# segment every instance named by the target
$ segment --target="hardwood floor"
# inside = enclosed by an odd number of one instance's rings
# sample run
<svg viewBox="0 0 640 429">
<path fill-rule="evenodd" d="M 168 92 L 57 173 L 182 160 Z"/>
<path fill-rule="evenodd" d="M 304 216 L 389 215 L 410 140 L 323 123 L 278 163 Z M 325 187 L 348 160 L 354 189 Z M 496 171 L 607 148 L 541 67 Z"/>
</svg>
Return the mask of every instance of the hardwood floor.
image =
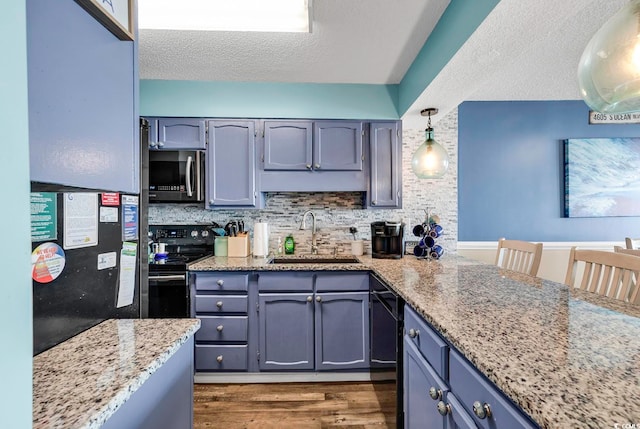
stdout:
<svg viewBox="0 0 640 429">
<path fill-rule="evenodd" d="M 346 428 L 352 429 L 369 428 L 395 428 L 395 383 L 390 381 L 383 382 L 309 383 L 223 384 L 194 384 L 194 429 L 212 428 L 231 429 L 283 429 Z"/>
</svg>

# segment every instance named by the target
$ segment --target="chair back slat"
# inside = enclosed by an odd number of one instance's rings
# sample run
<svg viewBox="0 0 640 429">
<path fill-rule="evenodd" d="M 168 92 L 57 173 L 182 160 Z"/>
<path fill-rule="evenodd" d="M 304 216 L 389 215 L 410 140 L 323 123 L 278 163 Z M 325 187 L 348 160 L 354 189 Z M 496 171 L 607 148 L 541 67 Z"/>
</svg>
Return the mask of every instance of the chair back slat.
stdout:
<svg viewBox="0 0 640 429">
<path fill-rule="evenodd" d="M 632 303 L 637 304 L 640 297 L 638 283 L 640 276 L 640 250 L 638 255 L 627 254 L 626 250 L 616 246 L 615 252 L 588 250 L 579 250 L 575 246 L 571 249 L 565 284 L 571 287 L 576 287 L 586 291 Z M 576 276 L 578 265 L 584 265 L 581 279 L 578 286 Z"/>
<path fill-rule="evenodd" d="M 501 238 L 498 243 L 498 247 L 497 251 L 495 264 L 501 268 L 526 274 L 536 276 L 538 271 L 542 254 L 542 243 L 532 243 L 516 240 L 508 240 Z"/>
<path fill-rule="evenodd" d="M 631 250 L 636 249 L 640 249 L 640 239 L 636 239 L 628 237 L 626 237 L 625 240 L 626 249 L 630 249 Z"/>
</svg>

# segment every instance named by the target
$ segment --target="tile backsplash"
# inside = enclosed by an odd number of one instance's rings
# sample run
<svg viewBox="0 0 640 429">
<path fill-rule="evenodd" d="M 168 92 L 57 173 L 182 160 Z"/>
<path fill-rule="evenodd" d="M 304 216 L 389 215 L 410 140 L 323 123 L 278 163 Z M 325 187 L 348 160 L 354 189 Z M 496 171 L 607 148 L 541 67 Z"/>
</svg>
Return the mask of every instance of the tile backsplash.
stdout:
<svg viewBox="0 0 640 429">
<path fill-rule="evenodd" d="M 337 246 L 338 253 L 349 253 L 353 238 L 349 231 L 350 226 L 355 226 L 358 231 L 355 238 L 365 240 L 365 253 L 370 253 L 370 223 L 381 220 L 402 221 L 406 223 L 405 234 L 406 240 L 415 240 L 411 232 L 412 226 L 423 221 L 426 209 L 439 216 L 445 233 L 437 242 L 444 247 L 446 253 L 455 253 L 457 245 L 457 109 L 434 124 L 435 139 L 447 149 L 450 160 L 449 169 L 444 178 L 431 180 L 418 179 L 411 170 L 411 158 L 413 153 L 424 140 L 424 130 L 404 130 L 402 138 L 403 164 L 403 209 L 365 210 L 363 192 L 269 193 L 265 194 L 265 207 L 260 210 L 237 209 L 207 210 L 199 205 L 154 204 L 149 207 L 149 224 L 180 224 L 216 222 L 223 225 L 230 219 L 243 219 L 249 231 L 255 222 L 269 222 L 270 249 L 275 250 L 278 236 L 283 240 L 290 232 L 294 237 L 296 244 L 296 253 L 310 253 L 311 245 L 310 217 L 305 230 L 299 230 L 303 212 L 311 209 L 317 217 L 317 241 L 320 254 L 331 254 Z"/>
</svg>

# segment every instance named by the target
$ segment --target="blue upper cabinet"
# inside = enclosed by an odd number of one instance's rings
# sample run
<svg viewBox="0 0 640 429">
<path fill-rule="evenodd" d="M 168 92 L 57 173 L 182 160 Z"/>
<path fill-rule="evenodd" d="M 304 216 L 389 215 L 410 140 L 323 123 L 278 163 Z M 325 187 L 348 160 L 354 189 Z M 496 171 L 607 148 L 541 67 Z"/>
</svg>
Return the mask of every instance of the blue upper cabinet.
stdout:
<svg viewBox="0 0 640 429">
<path fill-rule="evenodd" d="M 312 154 L 313 132 L 311 121 L 264 121 L 264 170 L 308 170 L 312 168 Z"/>
<path fill-rule="evenodd" d="M 68 186 L 135 193 L 140 192 L 139 165 L 140 156 L 138 112 L 137 42 L 121 41 L 74 1 L 29 0 L 27 4 L 27 37 L 29 108 L 30 172 L 31 181 Z"/>
<path fill-rule="evenodd" d="M 372 208 L 402 208 L 401 194 L 402 160 L 400 134 L 401 136 L 400 121 L 396 122 L 374 122 L 370 124 L 370 136 L 369 140 L 370 160 L 369 189 L 367 195 L 367 207 Z"/>
<path fill-rule="evenodd" d="M 206 191 L 207 207 L 211 208 L 220 207 L 256 207 L 257 195 L 256 187 L 255 130 L 256 122 L 252 120 L 237 121 L 217 120 L 208 121 L 209 145 L 207 152 L 207 180 Z"/>
<path fill-rule="evenodd" d="M 318 121 L 314 123 L 313 170 L 336 170 L 359 171 L 363 169 L 363 142 L 364 136 L 363 127 L 363 123 L 358 121 Z"/>
<path fill-rule="evenodd" d="M 198 150 L 206 148 L 206 121 L 203 119 L 181 118 L 159 118 L 150 120 L 151 124 L 149 149 L 154 150 L 159 149 L 180 150 Z"/>
</svg>

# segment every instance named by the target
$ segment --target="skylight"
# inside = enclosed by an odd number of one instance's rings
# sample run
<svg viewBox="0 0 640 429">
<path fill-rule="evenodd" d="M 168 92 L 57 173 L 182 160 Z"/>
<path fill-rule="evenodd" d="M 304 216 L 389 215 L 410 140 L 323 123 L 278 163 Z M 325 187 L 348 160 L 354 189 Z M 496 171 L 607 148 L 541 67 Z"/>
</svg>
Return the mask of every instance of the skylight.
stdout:
<svg viewBox="0 0 640 429">
<path fill-rule="evenodd" d="M 248 31 L 271 32 L 310 32 L 311 28 L 310 16 L 311 0 L 138 0 L 138 20 L 140 29 L 188 30 L 203 31 Z"/>
</svg>

